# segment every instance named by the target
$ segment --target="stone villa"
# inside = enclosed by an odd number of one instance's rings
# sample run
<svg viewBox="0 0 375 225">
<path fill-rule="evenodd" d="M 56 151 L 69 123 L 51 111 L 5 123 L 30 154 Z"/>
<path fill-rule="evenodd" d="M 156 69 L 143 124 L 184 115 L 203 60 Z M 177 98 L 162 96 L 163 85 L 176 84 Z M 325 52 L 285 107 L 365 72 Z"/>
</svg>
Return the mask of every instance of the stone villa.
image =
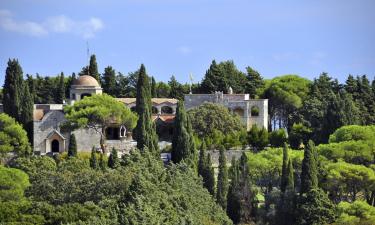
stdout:
<svg viewBox="0 0 375 225">
<path fill-rule="evenodd" d="M 70 132 L 62 130 L 60 126 L 65 120 L 63 109 L 64 104 L 35 104 L 33 116 L 34 137 L 33 139 L 34 153 L 39 155 L 52 154 L 67 151 L 70 136 Z M 185 107 L 188 109 L 201 105 L 205 102 L 209 102 L 221 104 L 229 108 L 229 110 L 239 115 L 248 129 L 254 124 L 267 128 L 268 116 L 268 99 L 249 99 L 249 94 L 223 94 L 221 91 L 214 94 L 191 94 L 185 95 Z M 173 131 L 173 125 L 177 104 L 177 99 L 165 98 L 152 98 L 152 118 L 156 123 L 157 132 L 161 141 L 170 141 Z M 93 94 L 102 94 L 102 88 L 94 78 L 84 74 L 74 81 L 70 90 L 70 98 L 66 104 L 71 104 Z M 127 152 L 137 144 L 132 139 L 131 132 L 127 132 L 125 126 L 114 125 L 106 129 L 106 144 L 109 149 L 114 147 L 123 152 Z M 99 145 L 100 136 L 94 130 L 88 129 L 81 129 L 73 131 L 76 137 L 78 151 L 90 151 L 93 146 L 99 149 Z M 117 98 L 118 101 L 122 102 L 133 111 L 135 108 L 136 98 Z M 0 111 L 2 111 L 2 105 L 0 105 Z"/>
</svg>

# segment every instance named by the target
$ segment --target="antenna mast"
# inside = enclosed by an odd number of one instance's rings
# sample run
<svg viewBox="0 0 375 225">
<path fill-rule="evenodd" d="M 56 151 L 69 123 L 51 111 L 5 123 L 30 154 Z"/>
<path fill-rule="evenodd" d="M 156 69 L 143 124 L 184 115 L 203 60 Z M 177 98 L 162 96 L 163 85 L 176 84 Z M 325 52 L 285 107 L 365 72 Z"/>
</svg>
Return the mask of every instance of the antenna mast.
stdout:
<svg viewBox="0 0 375 225">
<path fill-rule="evenodd" d="M 90 72 L 89 71 L 90 59 L 89 50 L 89 46 L 88 41 L 86 41 L 87 49 L 87 75 L 91 75 L 89 74 Z"/>
</svg>

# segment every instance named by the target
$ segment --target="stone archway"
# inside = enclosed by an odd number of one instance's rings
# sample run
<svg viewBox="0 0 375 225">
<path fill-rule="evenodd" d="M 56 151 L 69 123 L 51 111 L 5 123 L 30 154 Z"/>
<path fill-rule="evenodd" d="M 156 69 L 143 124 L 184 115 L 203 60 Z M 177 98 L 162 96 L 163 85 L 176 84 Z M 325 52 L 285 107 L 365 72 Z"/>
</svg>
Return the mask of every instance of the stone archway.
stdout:
<svg viewBox="0 0 375 225">
<path fill-rule="evenodd" d="M 51 150 L 53 153 L 57 153 L 60 152 L 60 144 L 58 140 L 54 139 L 51 143 Z"/>
</svg>

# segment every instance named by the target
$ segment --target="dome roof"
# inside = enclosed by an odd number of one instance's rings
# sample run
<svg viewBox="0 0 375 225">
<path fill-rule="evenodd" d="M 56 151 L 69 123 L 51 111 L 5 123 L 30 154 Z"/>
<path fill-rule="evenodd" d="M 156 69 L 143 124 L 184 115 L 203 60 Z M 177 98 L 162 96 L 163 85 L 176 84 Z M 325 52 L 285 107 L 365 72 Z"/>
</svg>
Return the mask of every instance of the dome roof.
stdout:
<svg viewBox="0 0 375 225">
<path fill-rule="evenodd" d="M 87 75 L 81 75 L 83 76 L 79 76 L 78 79 L 74 80 L 73 85 L 86 86 L 91 86 L 100 87 L 99 83 L 97 81 L 94 77 Z"/>
</svg>

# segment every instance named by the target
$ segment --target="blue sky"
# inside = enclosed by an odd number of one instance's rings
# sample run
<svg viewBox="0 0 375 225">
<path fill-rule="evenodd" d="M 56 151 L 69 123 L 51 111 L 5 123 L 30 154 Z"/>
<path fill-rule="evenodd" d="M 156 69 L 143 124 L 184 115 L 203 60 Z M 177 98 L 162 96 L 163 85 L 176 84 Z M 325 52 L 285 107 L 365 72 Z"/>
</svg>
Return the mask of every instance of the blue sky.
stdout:
<svg viewBox="0 0 375 225">
<path fill-rule="evenodd" d="M 285 74 L 295 74 L 312 79 L 324 71 L 343 82 L 349 73 L 355 75 L 367 74 L 373 80 L 375 73 L 375 0 L 282 0 L 265 0 L 261 1 L 247 0 L 68 0 L 61 1 L 44 0 L 0 0 L 0 84 L 3 84 L 8 58 L 18 58 L 25 73 L 53 76 L 62 71 L 66 74 L 79 71 L 87 62 L 85 41 L 89 42 L 90 52 L 96 54 L 100 72 L 108 65 L 125 74 L 136 70 L 143 62 L 146 66 L 147 72 L 158 80 L 167 81 L 173 73 L 180 82 L 187 82 L 189 73 L 193 74 L 195 82 L 200 81 L 212 60 L 233 60 L 239 69 L 243 71 L 247 65 L 257 69 L 266 79 Z"/>
</svg>

